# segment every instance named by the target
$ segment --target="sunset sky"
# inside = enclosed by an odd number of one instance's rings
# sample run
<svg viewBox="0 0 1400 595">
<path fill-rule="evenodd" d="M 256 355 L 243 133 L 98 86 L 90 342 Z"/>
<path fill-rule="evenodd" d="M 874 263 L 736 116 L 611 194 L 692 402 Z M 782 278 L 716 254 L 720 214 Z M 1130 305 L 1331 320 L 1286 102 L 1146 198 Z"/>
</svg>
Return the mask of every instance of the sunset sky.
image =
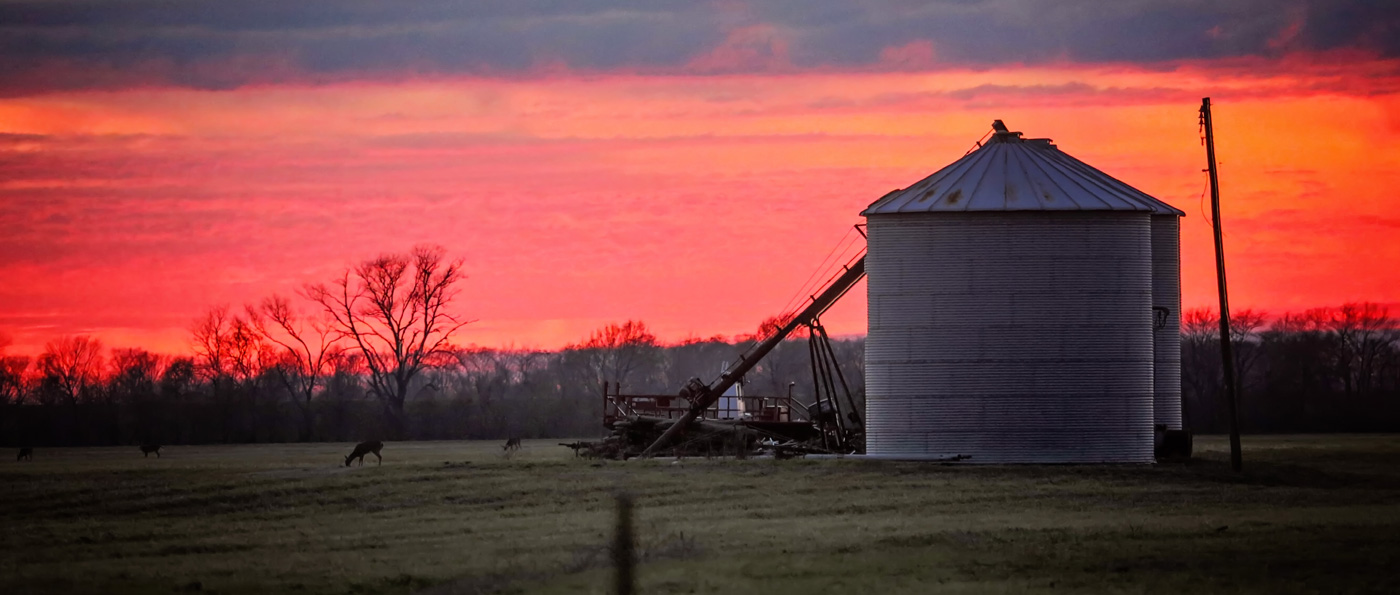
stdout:
<svg viewBox="0 0 1400 595">
<path fill-rule="evenodd" d="M 0 334 L 11 338 L 10 353 L 36 353 L 58 335 L 93 334 L 109 346 L 188 353 L 190 325 L 209 306 L 243 304 L 326 280 L 363 258 L 433 242 L 466 262 L 459 312 L 476 320 L 456 340 L 463 344 L 556 348 L 611 320 L 642 319 L 664 340 L 747 332 L 777 313 L 870 203 L 891 190 L 907 186 L 961 156 L 999 119 L 1184 210 L 1183 289 L 1186 307 L 1210 305 L 1215 291 L 1204 154 L 1196 115 L 1202 96 L 1213 98 L 1233 306 L 1282 311 L 1360 301 L 1400 303 L 1400 10 L 1385 1 L 949 1 L 621 2 L 121 1 L 0 1 Z M 865 332 L 864 285 L 826 320 L 833 334 Z"/>
</svg>

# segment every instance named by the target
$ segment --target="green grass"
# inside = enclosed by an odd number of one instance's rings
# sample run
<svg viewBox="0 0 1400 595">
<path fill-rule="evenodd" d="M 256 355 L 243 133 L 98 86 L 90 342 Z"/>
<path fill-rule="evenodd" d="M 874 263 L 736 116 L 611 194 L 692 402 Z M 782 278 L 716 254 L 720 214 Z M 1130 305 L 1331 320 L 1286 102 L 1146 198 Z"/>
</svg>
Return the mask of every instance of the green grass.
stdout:
<svg viewBox="0 0 1400 595">
<path fill-rule="evenodd" d="M 0 593 L 167 593 L 195 591 L 226 593 L 538 593 L 607 593 L 611 574 L 607 565 L 615 491 L 626 490 L 637 496 L 641 593 L 984 593 L 1061 592 L 1400 593 L 1400 438 L 1387 436 L 1247 437 L 1245 475 L 1230 473 L 1221 439 L 1198 439 L 1198 458 L 1185 465 L 986 467 L 844 461 L 705 461 L 595 462 L 576 459 L 555 441 L 526 442 L 523 451 L 507 460 L 496 443 L 388 443 L 383 466 L 339 467 L 349 444 L 168 447 L 163 458 L 143 459 L 136 448 L 38 449 L 33 463 L 0 462 Z"/>
</svg>

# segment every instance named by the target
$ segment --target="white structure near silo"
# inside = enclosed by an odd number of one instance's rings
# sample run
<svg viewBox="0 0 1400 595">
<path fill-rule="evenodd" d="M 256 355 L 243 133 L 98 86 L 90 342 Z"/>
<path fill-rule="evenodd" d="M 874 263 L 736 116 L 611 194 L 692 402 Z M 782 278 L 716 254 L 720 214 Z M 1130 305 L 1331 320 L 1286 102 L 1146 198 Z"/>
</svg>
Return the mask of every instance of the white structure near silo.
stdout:
<svg viewBox="0 0 1400 595">
<path fill-rule="evenodd" d="M 715 418 L 720 419 L 731 420 L 744 418 L 746 413 L 743 398 L 742 382 L 736 382 L 730 388 L 726 390 L 716 403 Z M 726 361 L 721 364 L 720 373 L 721 375 L 728 371 L 730 362 Z"/>
<path fill-rule="evenodd" d="M 1026 139 L 997 122 L 989 142 L 908 188 L 885 195 L 866 209 L 869 328 L 866 349 L 866 452 L 874 456 L 966 455 L 974 463 L 1152 462 L 1155 423 L 1180 429 L 1179 280 L 1178 219 L 1183 213 L 1063 153 L 1047 139 Z"/>
</svg>

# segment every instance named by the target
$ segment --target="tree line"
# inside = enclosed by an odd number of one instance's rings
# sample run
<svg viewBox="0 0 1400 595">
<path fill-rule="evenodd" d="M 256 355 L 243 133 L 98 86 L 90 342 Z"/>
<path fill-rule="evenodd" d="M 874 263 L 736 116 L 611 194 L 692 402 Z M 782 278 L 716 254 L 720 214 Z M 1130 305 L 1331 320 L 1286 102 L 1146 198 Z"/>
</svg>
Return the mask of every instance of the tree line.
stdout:
<svg viewBox="0 0 1400 595">
<path fill-rule="evenodd" d="M 753 343 L 751 337 L 694 339 L 662 345 L 641 321 L 605 325 L 581 341 L 558 351 L 441 347 L 405 385 L 400 409 L 397 387 L 390 387 L 390 400 L 375 396 L 374 372 L 362 356 L 351 349 L 330 352 L 314 382 L 284 358 L 247 318 L 219 307 L 200 320 L 194 334 L 210 344 L 194 356 L 167 357 L 138 349 L 105 349 L 98 340 L 84 336 L 55 339 L 39 357 L 5 356 L 0 378 L 0 445 L 13 446 L 232 443 L 359 440 L 392 436 L 396 439 L 485 439 L 596 436 L 602 434 L 603 382 L 619 383 L 628 394 L 672 394 L 690 378 L 714 379 L 728 360 Z M 800 400 L 812 393 L 805 338 L 785 342 L 748 376 L 745 391 L 752 395 L 786 395 L 793 381 L 792 394 Z M 833 341 L 854 392 L 862 388 L 863 339 Z"/>
<path fill-rule="evenodd" d="M 1371 432 L 1400 430 L 1400 321 L 1392 317 L 1387 306 L 1371 303 L 1351 303 L 1340 306 L 1273 315 L 1262 311 L 1247 309 L 1231 313 L 1231 334 L 1240 406 L 1240 425 L 1243 432 Z M 1199 309 L 1182 312 L 1183 404 L 1186 426 L 1200 433 L 1228 432 L 1218 311 Z"/>
<path fill-rule="evenodd" d="M 358 263 L 327 283 L 305 285 L 294 299 L 275 295 L 237 309 L 225 306 L 212 307 L 191 325 L 192 356 L 164 356 L 140 349 L 109 349 L 90 336 L 66 336 L 50 342 L 36 358 L 0 354 L 0 444 L 43 445 L 85 445 L 353 441 L 368 439 L 481 439 L 590 436 L 602 434 L 603 383 L 610 382 L 633 394 L 672 394 L 694 376 L 709 381 L 765 330 L 743 337 L 694 338 L 663 345 L 642 321 L 608 324 L 575 343 L 556 351 L 462 347 L 451 342 L 470 321 L 454 312 L 462 262 L 447 259 L 440 247 L 420 246 L 405 254 L 387 254 Z M 804 396 L 813 394 L 803 338 L 777 348 L 748 378 L 749 394 Z M 863 341 L 835 342 L 854 390 L 863 386 Z"/>
<path fill-rule="evenodd" d="M 451 341 L 469 321 L 454 312 L 462 262 L 448 260 L 440 248 L 422 245 L 405 254 L 390 254 L 360 262 L 329 282 L 304 286 L 295 299 L 276 295 L 238 309 L 214 306 L 191 325 L 192 356 L 167 357 L 139 349 L 108 349 L 91 336 L 56 338 L 35 358 L 0 353 L 0 445 L 85 445 L 351 441 L 370 439 L 481 439 L 596 436 L 602 433 L 602 383 L 620 383 L 626 393 L 673 394 L 691 378 L 714 379 L 723 365 L 772 329 L 774 320 L 765 321 L 752 335 L 690 339 L 665 345 L 639 320 L 609 324 L 558 351 L 461 347 Z M 1400 327 L 1384 306 L 1364 303 L 1273 316 L 1250 309 L 1232 313 L 1232 338 L 1240 374 L 1241 420 L 1245 432 L 1391 431 L 1400 429 Z M 1227 431 L 1217 316 L 1209 310 L 1188 310 L 1182 316 L 1183 405 L 1187 427 L 1202 434 Z M 747 395 L 792 396 L 809 403 L 814 393 L 807 338 L 800 334 L 779 345 L 746 379 Z M 832 348 L 858 404 L 864 403 L 864 339 L 834 340 Z"/>
</svg>

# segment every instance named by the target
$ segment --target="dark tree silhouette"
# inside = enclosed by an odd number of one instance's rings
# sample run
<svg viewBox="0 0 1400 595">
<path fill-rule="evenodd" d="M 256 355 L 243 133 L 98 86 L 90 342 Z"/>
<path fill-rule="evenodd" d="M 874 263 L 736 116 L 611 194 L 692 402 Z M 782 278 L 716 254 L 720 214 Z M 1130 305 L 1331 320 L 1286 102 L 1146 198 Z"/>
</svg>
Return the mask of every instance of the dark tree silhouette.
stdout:
<svg viewBox="0 0 1400 595">
<path fill-rule="evenodd" d="M 363 358 L 370 390 L 381 402 L 394 438 L 404 434 L 404 404 L 409 395 L 411 384 L 432 360 L 447 353 L 453 333 L 470 322 L 459 318 L 448 310 L 457 293 L 455 286 L 463 277 L 461 260 L 445 261 L 443 248 L 434 246 L 417 246 L 407 255 L 387 254 L 366 261 L 350 269 L 332 283 L 307 286 L 307 297 L 320 304 L 331 318 L 338 337 L 346 339 Z"/>
<path fill-rule="evenodd" d="M 269 430 L 266 418 L 280 397 L 263 386 L 271 382 L 266 373 L 276 360 L 276 353 L 245 317 L 230 313 L 226 306 L 211 308 L 193 327 L 197 366 L 210 386 L 207 396 L 215 406 L 214 422 L 226 440 L 256 441 Z"/>
<path fill-rule="evenodd" d="M 0 407 L 22 404 L 26 394 L 24 383 L 25 379 L 25 374 L 29 367 L 30 358 L 23 356 L 14 356 L 6 355 L 5 351 L 12 341 L 7 335 L 0 333 Z"/>
<path fill-rule="evenodd" d="M 599 386 L 604 382 L 618 383 L 635 388 L 634 384 L 645 385 L 650 378 L 646 378 L 660 362 L 661 351 L 656 336 L 649 331 L 644 322 L 629 320 L 623 323 L 611 323 L 592 332 L 584 342 L 566 347 L 586 369 L 588 381 L 594 386 Z"/>
<path fill-rule="evenodd" d="M 277 376 L 281 349 L 254 331 L 258 323 L 221 309 L 194 326 L 204 340 L 198 358 L 157 356 L 137 349 L 112 349 L 106 367 L 98 365 L 106 354 L 95 342 L 70 338 L 51 345 L 41 367 L 35 359 L 0 354 L 0 418 L 0 446 L 167 444 L 291 441 L 303 436 L 305 418 Z M 575 438 L 601 434 L 600 373 L 625 380 L 627 392 L 673 392 L 691 377 L 713 378 L 722 363 L 753 343 L 745 338 L 690 339 L 673 345 L 660 345 L 643 324 L 603 327 L 561 352 L 516 349 L 446 348 L 442 363 L 429 356 L 414 381 L 403 414 L 404 439 L 503 439 L 511 436 Z M 1269 317 L 1237 310 L 1234 326 L 1244 383 L 1240 413 L 1245 432 L 1400 431 L 1400 324 L 1380 305 L 1356 304 Z M 313 392 L 316 438 L 356 442 L 386 429 L 383 399 L 370 392 L 371 371 L 358 347 L 334 353 Z M 1183 312 L 1183 388 L 1189 429 L 1204 433 L 1224 432 L 1219 340 L 1213 311 Z M 784 341 L 749 378 L 753 395 L 782 395 L 791 381 L 797 397 L 813 394 L 805 341 Z M 863 339 L 834 339 L 833 349 L 854 392 L 861 390 Z M 616 349 L 610 367 L 604 353 L 627 345 L 655 351 L 629 367 L 625 349 Z M 77 351 L 88 364 L 85 372 L 71 372 L 62 354 Z"/>
<path fill-rule="evenodd" d="M 30 358 L 22 356 L 8 356 L 0 355 L 0 406 L 17 405 L 23 404 L 26 394 L 24 383 L 25 379 L 25 374 L 29 367 Z"/>
<path fill-rule="evenodd" d="M 1328 328 L 1337 342 L 1339 350 L 1337 361 L 1337 372 L 1344 386 L 1345 394 L 1370 395 L 1381 365 L 1381 359 L 1394 340 L 1394 320 L 1390 318 L 1386 307 L 1371 303 L 1347 303 L 1331 312 Z"/>
<path fill-rule="evenodd" d="M 315 412 L 312 401 L 323 379 L 330 374 L 333 362 L 339 351 L 334 330 L 329 320 L 310 318 L 295 312 L 285 297 L 275 295 L 262 301 L 258 307 L 246 308 L 250 322 L 262 337 L 278 346 L 279 354 L 271 368 L 274 375 L 288 392 L 301 414 L 300 441 L 313 440 L 315 429 Z"/>
<path fill-rule="evenodd" d="M 38 370 L 47 384 L 57 389 L 58 395 L 71 405 L 75 404 L 88 395 L 101 379 L 104 363 L 101 342 L 91 337 L 80 335 L 59 338 L 46 344 L 45 350 L 37 359 Z"/>
<path fill-rule="evenodd" d="M 275 360 L 275 353 L 263 340 L 262 336 L 248 319 L 230 313 L 227 306 L 212 307 L 192 328 L 195 345 L 196 360 L 209 379 L 216 382 L 224 381 L 243 382 L 255 379 Z"/>
<path fill-rule="evenodd" d="M 20 406 L 24 404 L 28 393 L 26 385 L 26 373 L 30 364 L 30 358 L 23 356 L 6 356 L 4 352 L 10 343 L 9 336 L 0 333 L 0 433 L 10 417 L 11 408 Z"/>
<path fill-rule="evenodd" d="M 159 396 L 158 383 L 163 370 L 163 358 L 144 350 L 143 349 L 112 349 L 111 354 L 111 365 L 112 375 L 108 380 L 107 391 L 113 400 L 122 403 L 132 403 L 153 400 Z"/>
<path fill-rule="evenodd" d="M 1242 392 L 1248 387 L 1263 353 L 1263 346 L 1260 333 L 1267 327 L 1269 316 L 1266 312 L 1250 309 L 1242 309 L 1231 313 L 1231 333 L 1234 350 L 1235 363 Z"/>
</svg>

